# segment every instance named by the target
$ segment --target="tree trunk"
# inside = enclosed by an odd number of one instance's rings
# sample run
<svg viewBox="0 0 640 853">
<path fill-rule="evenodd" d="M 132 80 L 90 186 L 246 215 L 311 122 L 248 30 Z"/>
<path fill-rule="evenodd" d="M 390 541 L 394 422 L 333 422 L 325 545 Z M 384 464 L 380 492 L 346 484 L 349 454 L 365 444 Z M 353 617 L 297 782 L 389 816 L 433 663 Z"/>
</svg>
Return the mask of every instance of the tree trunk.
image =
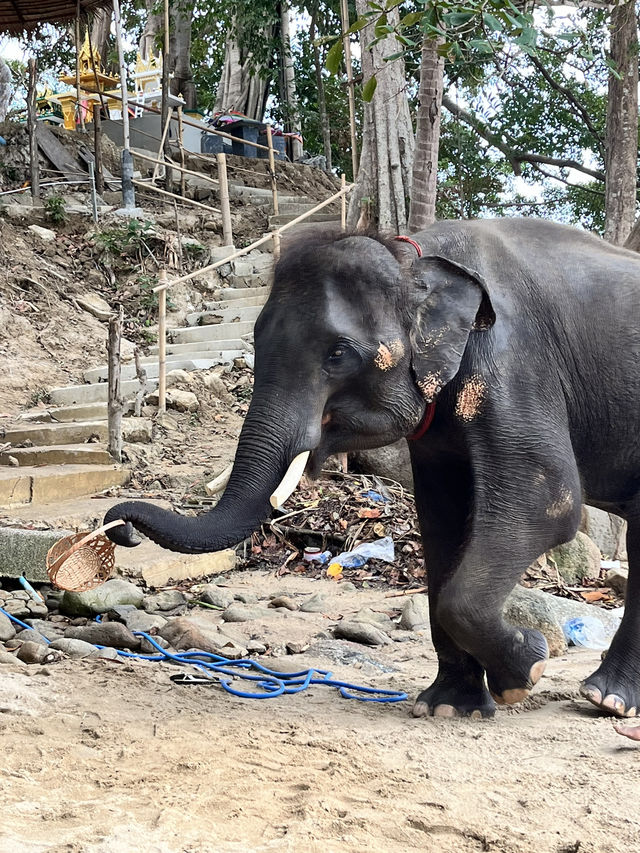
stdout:
<svg viewBox="0 0 640 853">
<path fill-rule="evenodd" d="M 108 51 L 111 34 L 111 27 L 113 12 L 110 7 L 97 9 L 94 15 L 91 23 L 90 34 L 90 40 L 92 48 L 97 50 L 99 54 L 102 67 L 106 70 L 110 71 L 112 67 L 117 69 L 117 64 L 109 64 Z"/>
<path fill-rule="evenodd" d="M 191 65 L 191 25 L 194 5 L 186 0 L 173 0 L 171 8 L 172 24 L 170 42 L 170 71 L 174 72 L 170 85 L 170 90 L 173 95 L 180 96 L 186 101 L 185 110 L 197 110 L 197 95 Z"/>
<path fill-rule="evenodd" d="M 317 91 L 319 117 L 321 126 L 323 141 L 323 149 L 326 162 L 326 168 L 329 173 L 332 169 L 332 160 L 330 126 L 327 111 L 324 84 L 322 73 L 323 64 L 321 60 L 319 48 L 315 41 L 316 37 L 316 20 L 318 12 L 318 3 L 316 2 L 313 7 L 311 16 L 310 39 L 312 44 Z"/>
<path fill-rule="evenodd" d="M 377 87 L 372 100 L 364 106 L 363 139 L 359 173 L 351 195 L 347 223 L 352 229 L 358 224 L 362 202 L 370 198 L 373 209 L 372 223 L 384 231 L 402 232 L 407 226 L 414 148 L 414 138 L 407 97 L 404 63 L 401 59 L 386 63 L 383 58 L 403 49 L 394 36 L 388 36 L 371 48 L 364 47 L 374 40 L 374 24 L 369 24 L 361 32 L 363 84 L 367 83 L 374 75 L 377 79 Z M 356 9 L 359 17 L 368 11 L 367 0 L 356 0 Z M 389 23 L 392 27 L 398 21 L 398 10 L 388 12 Z"/>
<path fill-rule="evenodd" d="M 233 37 L 229 36 L 226 41 L 224 65 L 215 100 L 214 112 L 219 113 L 232 110 L 240 112 L 252 119 L 262 121 L 266 105 L 270 80 L 269 75 L 261 76 L 258 71 L 252 68 L 252 56 L 241 50 Z M 265 39 L 271 38 L 272 33 L 264 32 Z"/>
<path fill-rule="evenodd" d="M 413 167 L 409 230 L 415 232 L 427 227 L 435 221 L 437 175 L 443 86 L 444 58 L 437 53 L 438 42 L 424 38 L 422 46 L 420 81 L 418 99 L 416 143 Z"/>
<path fill-rule="evenodd" d="M 605 153 L 605 239 L 617 245 L 622 245 L 630 234 L 635 220 L 638 144 L 638 36 L 634 1 L 613 8 L 611 15 L 611 36 L 610 55 L 616 67 L 619 78 L 613 74 L 609 75 Z"/>
<path fill-rule="evenodd" d="M 291 49 L 289 7 L 286 0 L 282 0 L 280 7 L 280 18 L 282 49 L 282 104 L 285 114 L 284 126 L 287 133 L 300 133 L 301 125 L 299 114 L 293 60 Z M 291 144 L 291 152 L 292 160 L 296 161 L 302 156 L 303 146 L 300 140 L 292 137 Z"/>
<path fill-rule="evenodd" d="M 154 10 L 158 10 L 156 0 L 145 0 L 146 12 L 146 19 L 144 28 L 139 41 L 138 49 L 143 60 L 147 61 L 152 53 L 156 56 L 162 54 L 162 47 L 159 43 L 158 40 L 164 28 L 162 8 L 154 13 Z"/>
<path fill-rule="evenodd" d="M 13 79 L 11 71 L 9 67 L 1 57 L 0 60 L 0 122 L 4 122 L 6 118 L 13 96 Z"/>
</svg>

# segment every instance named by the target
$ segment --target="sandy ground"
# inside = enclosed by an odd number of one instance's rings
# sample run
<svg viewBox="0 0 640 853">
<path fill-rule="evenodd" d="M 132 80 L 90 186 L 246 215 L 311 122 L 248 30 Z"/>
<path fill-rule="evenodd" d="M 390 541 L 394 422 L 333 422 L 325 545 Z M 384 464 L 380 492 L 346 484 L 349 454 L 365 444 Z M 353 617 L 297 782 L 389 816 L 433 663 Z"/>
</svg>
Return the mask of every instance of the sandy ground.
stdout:
<svg viewBox="0 0 640 853">
<path fill-rule="evenodd" d="M 231 697 L 218 686 L 179 687 L 168 679 L 175 669 L 163 663 L 68 662 L 18 671 L 11 664 L 0 667 L 1 851 L 63 853 L 213 853 L 231 851 L 425 851 L 527 853 L 613 853 L 637 849 L 640 832 L 640 748 L 614 734 L 611 723 L 577 697 L 577 683 L 597 665 L 598 652 L 576 651 L 552 661 L 527 706 L 499 712 L 493 722 L 411 718 L 409 704 L 377 705 L 345 700 L 332 689 L 319 686 L 299 695 L 258 701 Z M 280 613 L 229 628 L 239 637 L 256 637 L 272 647 L 289 640 L 308 640 L 312 647 L 303 655 L 263 658 L 274 667 L 320 666 L 356 683 L 405 690 L 413 697 L 433 676 L 437 662 L 427 633 L 376 649 L 316 637 L 338 617 L 368 606 L 389 612 L 405 599 L 385 597 L 385 590 L 345 590 L 331 581 L 235 573 L 225 581 L 234 590 L 251 589 L 261 597 L 285 592 L 297 599 L 319 590 L 329 592 L 325 614 Z M 357 652 L 349 665 L 332 662 L 325 654 Z M 220 621 L 217 613 L 193 611 L 201 626 Z"/>
</svg>

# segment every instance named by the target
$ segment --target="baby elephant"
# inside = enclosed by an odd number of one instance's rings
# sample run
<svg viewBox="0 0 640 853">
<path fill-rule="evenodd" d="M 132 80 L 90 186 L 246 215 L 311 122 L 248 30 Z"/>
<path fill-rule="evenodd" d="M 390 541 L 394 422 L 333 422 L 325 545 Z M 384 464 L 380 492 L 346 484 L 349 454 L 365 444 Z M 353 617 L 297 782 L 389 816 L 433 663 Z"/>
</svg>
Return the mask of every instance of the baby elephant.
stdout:
<svg viewBox="0 0 640 853">
<path fill-rule="evenodd" d="M 270 512 L 270 499 L 294 459 L 301 472 L 300 453 L 310 454 L 308 469 L 317 474 L 328 455 L 385 445 L 405 436 L 409 441 L 428 576 L 433 641 L 439 658 L 438 676 L 414 703 L 417 716 L 493 715 L 496 703 L 519 702 L 541 677 L 549 651 L 540 632 L 506 624 L 502 616 L 504 601 L 526 568 L 542 553 L 576 535 L 583 501 L 628 519 L 629 582 L 625 615 L 606 657 L 581 690 L 592 703 L 619 716 L 637 715 L 640 701 L 640 258 L 586 233 L 538 219 L 439 222 L 412 237 L 387 241 L 364 235 L 317 236 L 289 249 L 278 263 L 271 294 L 257 322 L 255 390 L 240 439 L 231 480 L 217 508 L 196 518 L 185 518 L 139 502 L 122 503 L 108 513 L 106 521 L 121 518 L 130 523 L 109 533 L 119 544 L 135 545 L 134 527 L 168 549 L 186 552 L 212 551 L 235 544 L 253 531 Z"/>
</svg>

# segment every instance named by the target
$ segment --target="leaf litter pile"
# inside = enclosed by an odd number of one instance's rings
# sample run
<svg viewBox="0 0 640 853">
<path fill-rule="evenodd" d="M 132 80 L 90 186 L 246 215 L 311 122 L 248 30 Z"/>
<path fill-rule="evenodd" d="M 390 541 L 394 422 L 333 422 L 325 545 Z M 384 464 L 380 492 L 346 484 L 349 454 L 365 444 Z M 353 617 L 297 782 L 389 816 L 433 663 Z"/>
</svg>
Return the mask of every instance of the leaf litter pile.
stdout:
<svg viewBox="0 0 640 853">
<path fill-rule="evenodd" d="M 424 588 L 426 576 L 413 496 L 396 482 L 377 476 L 323 472 L 323 479 L 312 482 L 305 479 L 283 507 L 251 537 L 251 548 L 246 549 L 244 567 L 267 569 L 280 575 L 299 574 L 314 578 L 325 576 L 348 580 L 365 587 L 383 585 Z M 372 558 L 362 566 L 337 570 L 330 557 L 323 565 L 304 560 L 304 548 L 314 547 L 335 557 L 338 553 L 351 551 L 357 544 L 374 542 L 385 537 L 391 537 L 396 552 L 393 564 Z"/>
</svg>

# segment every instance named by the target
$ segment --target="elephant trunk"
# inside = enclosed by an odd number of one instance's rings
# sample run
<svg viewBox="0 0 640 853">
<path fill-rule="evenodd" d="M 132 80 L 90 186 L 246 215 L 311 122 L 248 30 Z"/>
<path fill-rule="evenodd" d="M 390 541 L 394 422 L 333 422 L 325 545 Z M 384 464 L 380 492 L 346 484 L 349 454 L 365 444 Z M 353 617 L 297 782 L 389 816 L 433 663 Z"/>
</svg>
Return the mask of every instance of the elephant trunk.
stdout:
<svg viewBox="0 0 640 853">
<path fill-rule="evenodd" d="M 225 492 L 215 508 L 196 517 L 188 517 L 139 501 L 124 502 L 113 507 L 105 515 L 105 523 L 121 518 L 128 524 L 111 529 L 107 534 L 117 544 L 131 547 L 140 541 L 134 536 L 133 527 L 164 548 L 183 553 L 214 552 L 237 544 L 253 532 L 271 513 L 270 497 L 281 482 L 295 455 L 316 446 L 320 434 L 301 425 L 297 405 L 278 409 L 273 400 L 283 396 L 275 391 L 270 394 L 265 391 L 257 401 L 254 396 L 241 433 L 231 476 Z"/>
</svg>

